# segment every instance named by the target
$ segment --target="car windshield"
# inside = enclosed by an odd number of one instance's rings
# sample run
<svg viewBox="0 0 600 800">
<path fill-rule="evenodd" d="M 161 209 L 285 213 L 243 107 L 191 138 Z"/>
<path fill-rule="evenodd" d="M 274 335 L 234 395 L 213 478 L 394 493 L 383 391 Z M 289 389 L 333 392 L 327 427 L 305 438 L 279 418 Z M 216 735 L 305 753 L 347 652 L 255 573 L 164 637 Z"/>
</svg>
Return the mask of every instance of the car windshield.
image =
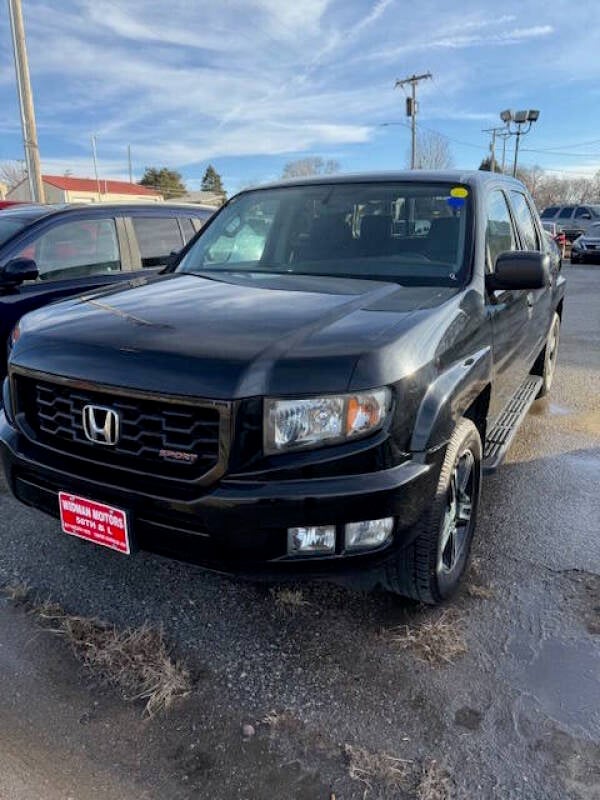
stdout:
<svg viewBox="0 0 600 800">
<path fill-rule="evenodd" d="M 467 268 L 467 219 L 470 212 L 470 193 L 467 187 L 450 183 L 405 182 L 349 183 L 291 186 L 243 193 L 229 203 L 206 229 L 179 264 L 178 271 L 195 273 L 218 272 L 260 272 L 352 277 L 394 281 L 415 285 L 455 285 L 464 278 Z"/>
</svg>

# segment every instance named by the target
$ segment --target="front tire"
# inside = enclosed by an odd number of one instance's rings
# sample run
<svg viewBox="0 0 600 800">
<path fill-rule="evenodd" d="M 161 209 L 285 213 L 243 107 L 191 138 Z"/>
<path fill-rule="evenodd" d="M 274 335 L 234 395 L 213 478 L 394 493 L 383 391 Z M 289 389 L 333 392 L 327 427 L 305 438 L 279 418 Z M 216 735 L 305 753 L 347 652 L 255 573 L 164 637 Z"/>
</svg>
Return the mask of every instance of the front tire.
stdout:
<svg viewBox="0 0 600 800">
<path fill-rule="evenodd" d="M 458 423 L 448 445 L 433 501 L 420 522 L 417 537 L 410 545 L 394 554 L 386 569 L 384 584 L 388 590 L 432 605 L 440 603 L 452 595 L 458 588 L 467 566 L 475 527 L 480 495 L 482 447 L 481 439 L 477 428 L 471 420 L 462 418 Z"/>
</svg>

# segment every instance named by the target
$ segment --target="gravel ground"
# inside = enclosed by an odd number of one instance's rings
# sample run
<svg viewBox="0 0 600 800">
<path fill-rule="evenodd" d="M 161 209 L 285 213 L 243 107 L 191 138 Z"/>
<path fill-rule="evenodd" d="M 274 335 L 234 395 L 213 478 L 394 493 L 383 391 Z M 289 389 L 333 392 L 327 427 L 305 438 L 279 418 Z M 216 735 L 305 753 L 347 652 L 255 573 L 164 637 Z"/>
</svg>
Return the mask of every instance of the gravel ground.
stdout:
<svg viewBox="0 0 600 800">
<path fill-rule="evenodd" d="M 19 750 L 39 754 L 45 726 L 44 764 L 59 763 L 60 754 L 68 751 L 73 770 L 45 787 L 6 794 L 11 799 L 132 797 L 298 800 L 373 798 L 486 798 L 552 800 L 600 798 L 600 686 L 599 675 L 600 545 L 598 536 L 600 453 L 600 267 L 566 267 L 568 290 L 559 363 L 551 399 L 535 403 L 501 469 L 486 479 L 470 584 L 449 607 L 442 622 L 441 657 L 463 643 L 467 651 L 450 663 L 424 663 L 414 645 L 404 647 L 399 634 L 437 620 L 440 613 L 382 594 L 363 595 L 325 584 L 302 585 L 297 594 L 208 574 L 196 567 L 142 553 L 128 559 L 61 535 L 56 522 L 13 501 L 0 481 L 0 583 L 24 579 L 40 597 L 50 597 L 72 613 L 97 616 L 123 627 L 149 621 L 163 627 L 167 639 L 192 670 L 195 691 L 166 715 L 144 722 L 137 705 L 127 705 L 78 667 L 61 640 L 37 632 L 32 618 L 5 603 L 0 611 L 0 766 L 24 778 L 15 765 L 15 736 L 24 738 Z M 241 725 L 252 724 L 256 735 L 242 737 Z"/>
</svg>

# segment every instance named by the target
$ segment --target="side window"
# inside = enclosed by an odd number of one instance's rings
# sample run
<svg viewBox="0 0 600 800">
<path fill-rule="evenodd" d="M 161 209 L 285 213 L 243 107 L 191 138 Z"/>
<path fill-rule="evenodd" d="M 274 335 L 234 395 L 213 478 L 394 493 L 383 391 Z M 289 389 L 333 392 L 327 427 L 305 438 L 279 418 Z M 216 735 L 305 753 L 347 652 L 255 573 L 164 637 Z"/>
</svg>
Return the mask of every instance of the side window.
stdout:
<svg viewBox="0 0 600 800">
<path fill-rule="evenodd" d="M 142 261 L 142 267 L 150 267 L 165 266 L 171 252 L 180 250 L 183 244 L 177 217 L 142 217 L 132 216 L 132 223 L 137 239 Z"/>
<path fill-rule="evenodd" d="M 590 210 L 586 207 L 578 206 L 575 212 L 575 219 L 591 219 L 592 217 Z"/>
<path fill-rule="evenodd" d="M 503 252 L 516 250 L 516 237 L 505 196 L 501 191 L 497 190 L 490 193 L 487 203 L 486 245 L 490 268 L 493 269 L 498 255 Z"/>
<path fill-rule="evenodd" d="M 120 270 L 121 264 L 117 235 L 114 219 L 84 219 L 57 225 L 44 233 L 35 241 L 29 244 L 19 255 L 35 259 L 38 268 L 40 280 L 54 280 L 106 273 Z"/>
<path fill-rule="evenodd" d="M 179 221 L 183 234 L 185 243 L 189 242 L 194 236 L 196 232 L 194 227 L 190 218 L 180 217 Z"/>
<path fill-rule="evenodd" d="M 543 211 L 541 215 L 542 219 L 549 219 L 555 216 L 558 211 L 559 211 L 559 207 L 557 206 L 552 206 L 547 208 Z"/>
<path fill-rule="evenodd" d="M 540 251 L 540 242 L 532 213 L 526 198 L 522 193 L 515 191 L 510 192 L 512 204 L 521 238 L 523 249 L 530 251 Z"/>
<path fill-rule="evenodd" d="M 557 217 L 560 219 L 566 219 L 571 217 L 573 212 L 574 207 L 572 206 L 567 206 L 563 208 L 562 209 Z"/>
</svg>

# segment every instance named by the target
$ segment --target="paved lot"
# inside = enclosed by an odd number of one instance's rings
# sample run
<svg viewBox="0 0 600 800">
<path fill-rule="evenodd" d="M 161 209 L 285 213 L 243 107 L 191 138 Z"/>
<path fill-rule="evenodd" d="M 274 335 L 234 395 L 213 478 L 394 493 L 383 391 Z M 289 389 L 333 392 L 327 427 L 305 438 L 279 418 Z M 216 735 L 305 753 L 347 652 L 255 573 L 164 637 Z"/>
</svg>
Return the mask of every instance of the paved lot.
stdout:
<svg viewBox="0 0 600 800">
<path fill-rule="evenodd" d="M 0 582 L 26 579 L 39 594 L 59 602 L 70 612 L 101 617 L 121 625 L 157 622 L 194 671 L 195 693 L 164 718 L 141 721 L 140 709 L 99 688 L 77 666 L 60 640 L 39 631 L 24 611 L 0 604 L 0 797 L 15 800 L 67 798 L 233 798 L 282 800 L 335 798 L 418 797 L 414 782 L 401 791 L 373 778 L 369 786 L 350 779 L 342 748 L 349 744 L 411 761 L 416 772 L 433 759 L 452 779 L 454 797 L 547 800 L 600 798 L 600 685 L 598 672 L 600 588 L 600 491 L 600 268 L 565 266 L 569 282 L 559 366 L 551 400 L 536 402 L 504 466 L 485 483 L 472 582 L 492 590 L 487 598 L 464 592 L 452 605 L 460 617 L 452 623 L 466 638 L 468 653 L 447 666 L 430 666 L 396 645 L 392 635 L 399 624 L 415 626 L 439 614 L 384 595 L 365 596 L 322 584 L 303 588 L 304 605 L 285 611 L 270 589 L 203 573 L 200 569 L 143 553 L 128 560 L 61 535 L 56 522 L 16 504 L 0 483 Z M 256 735 L 246 742 L 239 732 L 242 722 L 255 724 Z M 278 726 L 260 723 L 271 710 L 280 713 Z"/>
</svg>

